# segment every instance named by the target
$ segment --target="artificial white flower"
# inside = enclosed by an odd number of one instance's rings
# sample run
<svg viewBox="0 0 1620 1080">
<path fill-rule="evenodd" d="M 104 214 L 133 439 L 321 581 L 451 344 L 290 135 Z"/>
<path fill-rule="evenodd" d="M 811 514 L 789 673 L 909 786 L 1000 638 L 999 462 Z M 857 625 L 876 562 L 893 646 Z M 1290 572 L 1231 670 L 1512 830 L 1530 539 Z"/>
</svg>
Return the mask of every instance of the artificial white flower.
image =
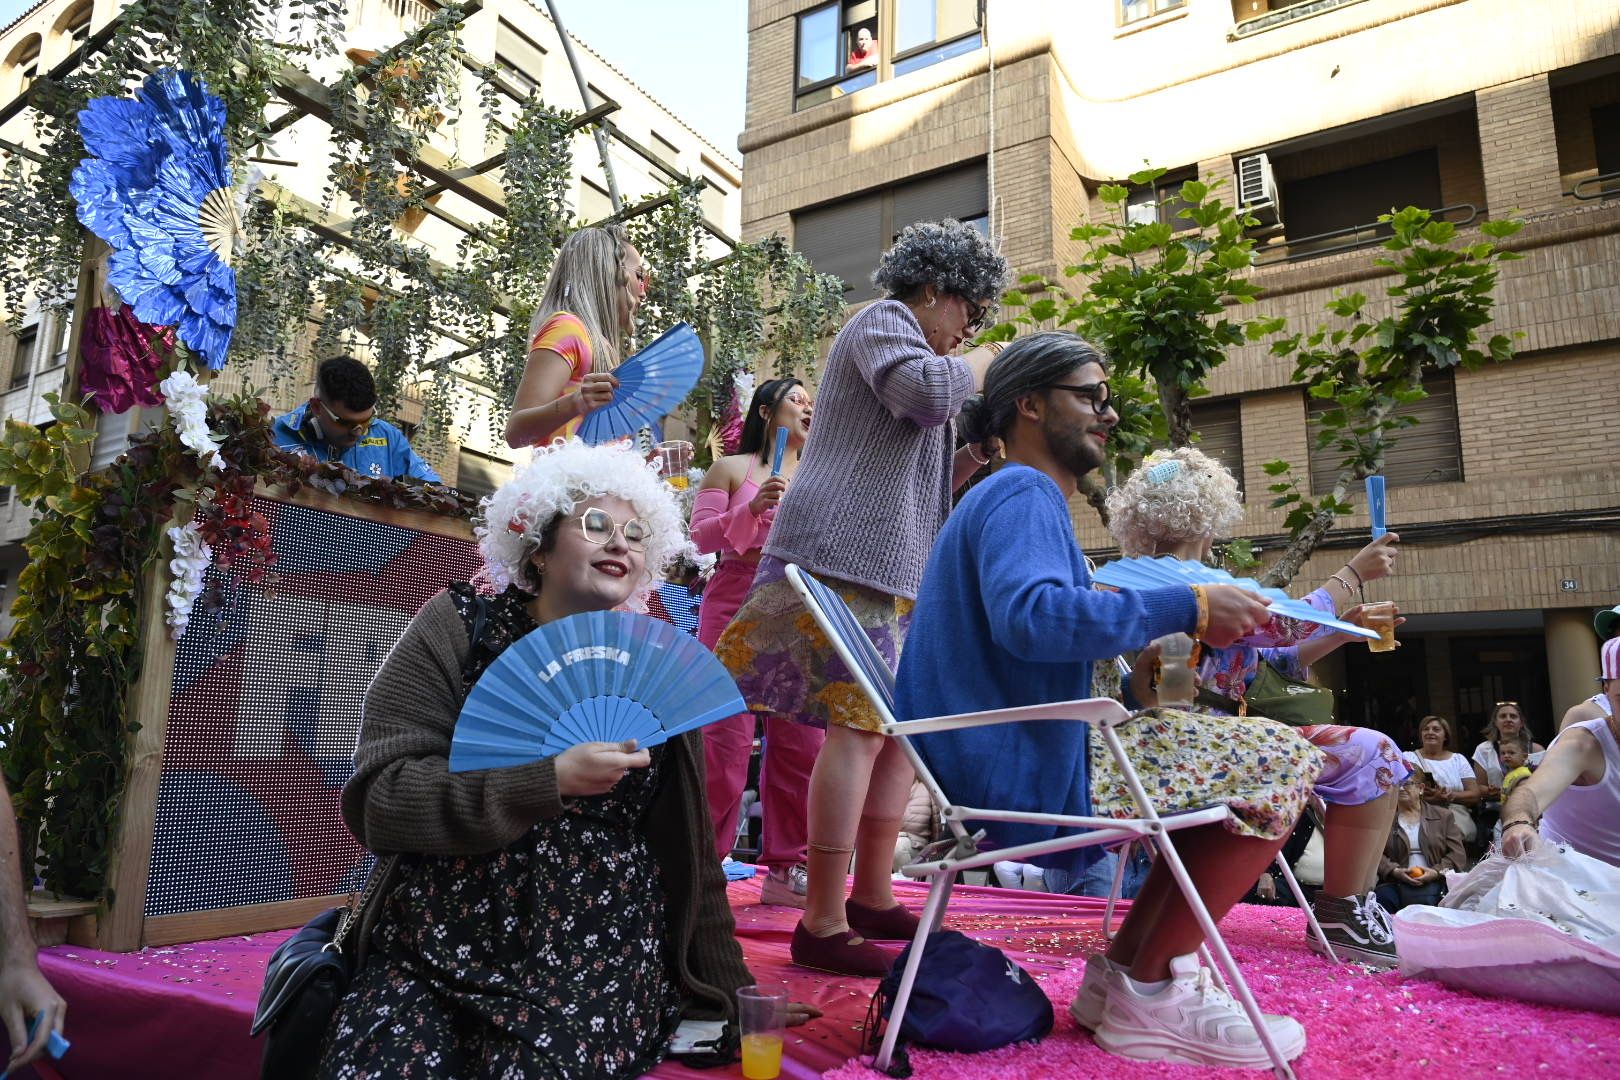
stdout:
<svg viewBox="0 0 1620 1080">
<path fill-rule="evenodd" d="M 219 453 L 220 445 L 208 426 L 206 398 L 208 390 L 187 371 L 177 370 L 160 383 L 159 387 L 182 443 L 194 451 L 205 464 L 215 468 L 225 468 L 225 462 Z"/>
<path fill-rule="evenodd" d="M 196 523 L 192 522 L 182 527 L 171 527 L 166 531 L 175 551 L 168 565 L 172 578 L 166 597 L 165 619 L 170 629 L 171 637 L 178 640 L 186 631 L 192 609 L 202 591 L 205 574 L 212 561 L 212 549 L 202 538 Z"/>
</svg>

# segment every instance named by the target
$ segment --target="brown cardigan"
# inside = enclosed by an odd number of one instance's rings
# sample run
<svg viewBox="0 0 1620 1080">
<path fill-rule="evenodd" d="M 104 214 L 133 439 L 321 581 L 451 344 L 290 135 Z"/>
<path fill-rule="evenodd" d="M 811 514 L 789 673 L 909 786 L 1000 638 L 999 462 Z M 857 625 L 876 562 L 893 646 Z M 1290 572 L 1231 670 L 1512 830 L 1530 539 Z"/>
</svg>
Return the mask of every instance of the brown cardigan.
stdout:
<svg viewBox="0 0 1620 1080">
<path fill-rule="evenodd" d="M 349 828 L 362 845 L 379 854 L 477 855 L 496 851 L 518 839 L 538 822 L 561 813 L 566 803 L 558 792 L 553 758 L 521 766 L 453 774 L 446 769 L 452 737 L 463 699 L 461 673 L 469 648 L 465 626 L 447 592 L 431 599 L 411 622 L 366 692 L 354 773 L 342 792 L 342 810 Z M 665 761 L 670 770 L 646 816 L 642 832 L 659 863 L 666 897 L 667 940 L 689 1018 L 700 1019 L 733 1018 L 736 989 L 753 982 L 738 944 L 719 859 L 715 853 L 705 796 L 701 734 L 695 731 L 670 741 Z"/>
<path fill-rule="evenodd" d="M 1454 816 L 1448 807 L 1422 803 L 1419 830 L 1419 847 L 1430 867 L 1443 874 L 1446 870 L 1463 871 L 1468 865 L 1462 837 Z M 1411 851 L 1407 836 L 1397 813 L 1379 867 L 1379 880 L 1398 881 L 1405 876 Z"/>
</svg>

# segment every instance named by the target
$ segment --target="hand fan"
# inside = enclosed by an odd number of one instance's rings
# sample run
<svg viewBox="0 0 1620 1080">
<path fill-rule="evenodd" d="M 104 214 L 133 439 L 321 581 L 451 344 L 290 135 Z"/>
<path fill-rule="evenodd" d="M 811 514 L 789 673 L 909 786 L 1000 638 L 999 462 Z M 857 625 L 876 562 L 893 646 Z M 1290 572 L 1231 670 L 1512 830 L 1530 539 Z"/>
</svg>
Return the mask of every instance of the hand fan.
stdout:
<svg viewBox="0 0 1620 1080">
<path fill-rule="evenodd" d="M 581 742 L 636 739 L 640 747 L 653 747 L 678 734 L 748 710 L 725 666 L 692 636 L 663 621 L 618 611 L 585 612 L 543 625 L 510 646 L 488 668 L 469 692 L 456 725 L 449 761 L 451 773 L 529 763 L 557 754 Z"/>
<path fill-rule="evenodd" d="M 1371 525 L 1371 537 L 1375 540 L 1387 533 L 1385 479 L 1382 475 L 1370 475 L 1365 478 L 1366 489 Z"/>
<path fill-rule="evenodd" d="M 1286 594 L 1282 590 L 1263 587 L 1255 579 L 1234 577 L 1226 571 L 1193 561 L 1181 560 L 1170 556 L 1122 558 L 1106 564 L 1095 571 L 1094 581 L 1120 589 L 1149 589 L 1173 585 L 1216 584 L 1233 585 L 1258 594 L 1268 602 L 1268 610 L 1304 622 L 1322 625 L 1368 639 L 1377 639 L 1377 632 L 1334 617 Z"/>
<path fill-rule="evenodd" d="M 704 355 L 697 333 L 685 322 L 675 325 L 639 352 L 623 361 L 612 373 L 621 381 L 609 403 L 588 413 L 581 422 L 578 433 L 583 442 L 596 445 L 635 435 L 642 428 L 655 426 L 682 403 L 696 385 L 704 367 Z"/>
<path fill-rule="evenodd" d="M 778 427 L 776 430 L 773 461 L 771 475 L 775 476 L 780 474 L 788 442 L 789 433 L 787 427 Z"/>
</svg>

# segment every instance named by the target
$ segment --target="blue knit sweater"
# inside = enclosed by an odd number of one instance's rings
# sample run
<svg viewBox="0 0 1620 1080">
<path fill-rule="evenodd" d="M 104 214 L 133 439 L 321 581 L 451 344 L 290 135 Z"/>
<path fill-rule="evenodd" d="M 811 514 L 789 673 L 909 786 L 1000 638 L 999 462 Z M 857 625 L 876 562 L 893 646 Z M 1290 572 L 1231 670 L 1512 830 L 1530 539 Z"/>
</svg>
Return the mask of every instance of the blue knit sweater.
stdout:
<svg viewBox="0 0 1620 1080">
<path fill-rule="evenodd" d="M 1195 628 L 1198 608 L 1191 589 L 1181 586 L 1134 592 L 1094 591 L 1060 488 L 1041 471 L 1015 464 L 1003 468 L 971 491 L 951 514 L 930 556 L 898 672 L 896 716 L 903 720 L 1090 697 L 1092 663 L 1149 643 L 1154 637 Z M 913 743 L 949 797 L 962 806 L 1089 815 L 1088 725 L 1067 721 L 1036 721 L 920 736 Z M 1002 848 L 1051 838 L 1059 831 L 1049 826 L 994 824 L 987 826 L 989 841 Z M 1091 856 L 1081 851 L 1033 861 L 1080 871 Z"/>
</svg>

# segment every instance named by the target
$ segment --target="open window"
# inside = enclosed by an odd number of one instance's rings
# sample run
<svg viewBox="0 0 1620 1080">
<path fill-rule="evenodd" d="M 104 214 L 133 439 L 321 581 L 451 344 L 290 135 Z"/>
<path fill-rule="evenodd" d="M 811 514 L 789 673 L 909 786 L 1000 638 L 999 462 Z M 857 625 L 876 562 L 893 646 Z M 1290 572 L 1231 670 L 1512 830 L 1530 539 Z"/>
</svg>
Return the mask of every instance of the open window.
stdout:
<svg viewBox="0 0 1620 1080">
<path fill-rule="evenodd" d="M 877 79 L 879 21 L 877 0 L 843 1 L 816 8 L 798 17 L 795 98 L 796 109 L 818 104 L 875 84 Z"/>
<path fill-rule="evenodd" d="M 979 0 L 896 0 L 893 60 L 893 75 L 900 76 L 981 47 L 983 43 Z"/>
</svg>

